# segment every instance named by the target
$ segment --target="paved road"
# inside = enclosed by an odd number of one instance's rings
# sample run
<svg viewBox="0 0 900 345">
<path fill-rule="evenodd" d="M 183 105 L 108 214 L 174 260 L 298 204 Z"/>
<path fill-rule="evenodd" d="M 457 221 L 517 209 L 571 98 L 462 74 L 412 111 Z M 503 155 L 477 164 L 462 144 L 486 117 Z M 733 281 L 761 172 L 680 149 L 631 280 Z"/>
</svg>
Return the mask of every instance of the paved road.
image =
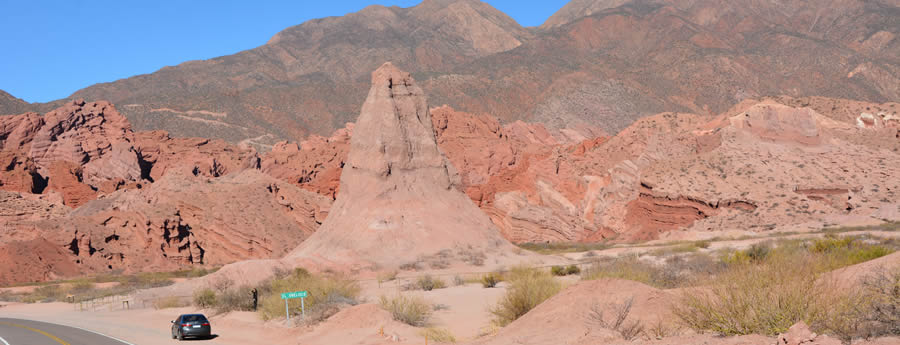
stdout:
<svg viewBox="0 0 900 345">
<path fill-rule="evenodd" d="M 133 345 L 128 343 L 99 334 L 84 330 L 56 324 L 28 320 L 18 319 L 0 318 L 0 345 Z"/>
</svg>

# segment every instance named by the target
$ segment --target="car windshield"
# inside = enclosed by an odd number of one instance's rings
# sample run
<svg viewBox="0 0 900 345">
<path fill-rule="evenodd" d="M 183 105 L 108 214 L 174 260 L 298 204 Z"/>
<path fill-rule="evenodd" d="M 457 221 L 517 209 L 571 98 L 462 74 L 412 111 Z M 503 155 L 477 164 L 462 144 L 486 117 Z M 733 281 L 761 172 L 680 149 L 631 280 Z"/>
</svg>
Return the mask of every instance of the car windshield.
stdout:
<svg viewBox="0 0 900 345">
<path fill-rule="evenodd" d="M 206 322 L 206 318 L 202 315 L 184 315 L 183 318 L 183 322 Z"/>
</svg>

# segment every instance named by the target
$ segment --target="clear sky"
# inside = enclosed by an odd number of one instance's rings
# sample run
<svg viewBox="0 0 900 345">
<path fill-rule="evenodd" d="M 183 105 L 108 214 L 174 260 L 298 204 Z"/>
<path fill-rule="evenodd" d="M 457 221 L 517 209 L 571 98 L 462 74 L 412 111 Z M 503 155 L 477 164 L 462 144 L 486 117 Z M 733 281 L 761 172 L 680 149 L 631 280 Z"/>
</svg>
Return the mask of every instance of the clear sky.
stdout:
<svg viewBox="0 0 900 345">
<path fill-rule="evenodd" d="M 409 7 L 418 4 L 420 0 L 262 0 L 251 1 L 211 0 L 166 0 L 144 1 L 118 0 L 0 0 L 0 89 L 29 102 L 45 102 L 67 97 L 77 90 L 99 82 L 107 82 L 140 74 L 151 73 L 163 67 L 191 60 L 206 59 L 231 54 L 262 45 L 277 32 L 310 19 L 342 15 L 359 10 L 371 4 L 394 5 Z M 512 17 L 524 26 L 538 26 L 569 0 L 483 0 Z"/>
</svg>

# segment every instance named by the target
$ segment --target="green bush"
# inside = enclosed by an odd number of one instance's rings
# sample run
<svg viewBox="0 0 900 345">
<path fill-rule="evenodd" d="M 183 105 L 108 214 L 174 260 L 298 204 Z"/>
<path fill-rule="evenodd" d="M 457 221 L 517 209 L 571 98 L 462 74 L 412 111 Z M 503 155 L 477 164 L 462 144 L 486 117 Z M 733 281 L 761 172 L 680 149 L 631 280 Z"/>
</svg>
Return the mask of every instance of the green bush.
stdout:
<svg viewBox="0 0 900 345">
<path fill-rule="evenodd" d="M 416 296 L 401 295 L 391 298 L 381 296 L 379 305 L 384 309 L 391 313 L 393 319 L 415 327 L 421 327 L 427 324 L 433 311 L 432 305 L 420 297 Z"/>
<path fill-rule="evenodd" d="M 211 308 L 216 306 L 216 294 L 213 290 L 208 288 L 204 288 L 194 292 L 193 297 L 194 305 L 201 308 Z"/>
<path fill-rule="evenodd" d="M 486 274 L 481 277 L 481 283 L 484 288 L 492 288 L 496 286 L 500 282 L 503 280 L 501 275 L 495 272 L 491 272 Z"/>
<path fill-rule="evenodd" d="M 570 265 L 566 267 L 562 266 L 551 266 L 551 273 L 556 276 L 563 276 L 577 274 L 581 273 L 581 269 L 576 265 Z"/>
<path fill-rule="evenodd" d="M 517 319 L 544 301 L 556 294 L 561 290 L 561 284 L 548 273 L 533 269 L 521 268 L 516 268 L 511 271 L 508 280 L 510 284 L 505 294 L 498 303 L 490 310 L 494 317 L 494 323 L 501 327 L 506 325 Z"/>
<path fill-rule="evenodd" d="M 552 266 L 551 269 L 551 273 L 556 276 L 563 276 L 567 275 L 567 272 L 565 267 L 561 266 Z"/>
<path fill-rule="evenodd" d="M 361 290 L 356 282 L 336 276 L 321 276 L 313 275 L 302 269 L 298 269 L 283 277 L 273 279 L 259 287 L 260 295 L 259 313 L 264 320 L 268 320 L 284 316 L 284 301 L 280 298 L 280 293 L 294 291 L 308 291 L 308 296 L 305 300 L 305 305 L 307 309 L 315 308 L 317 304 L 338 300 L 343 300 L 350 304 L 355 304 Z M 297 315 L 300 311 L 300 303 L 292 303 L 290 312 Z"/>
</svg>

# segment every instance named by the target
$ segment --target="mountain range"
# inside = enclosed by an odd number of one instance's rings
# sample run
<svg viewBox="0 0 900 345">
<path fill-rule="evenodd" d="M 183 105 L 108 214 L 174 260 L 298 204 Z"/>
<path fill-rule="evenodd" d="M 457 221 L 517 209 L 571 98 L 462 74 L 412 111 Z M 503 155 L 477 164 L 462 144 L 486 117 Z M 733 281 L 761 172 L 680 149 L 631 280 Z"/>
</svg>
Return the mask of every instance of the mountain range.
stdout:
<svg viewBox="0 0 900 345">
<path fill-rule="evenodd" d="M 745 99 L 772 96 L 820 96 L 878 102 L 900 99 L 900 21 L 900 2 L 893 0 L 766 1 L 708 0 L 573 0 L 539 27 L 523 28 L 507 15 L 478 0 L 427 0 L 411 8 L 372 6 L 345 16 L 316 19 L 285 29 L 258 48 L 208 60 L 187 62 L 152 73 L 86 87 L 64 100 L 31 105 L 4 93 L 0 98 L 0 114 L 50 111 L 73 99 L 111 100 L 138 130 L 164 129 L 176 136 L 200 136 L 253 144 L 262 151 L 282 139 L 298 140 L 310 134 L 326 135 L 354 120 L 366 95 L 369 73 L 387 60 L 415 76 L 434 105 L 446 104 L 462 111 L 491 114 L 506 123 L 518 120 L 543 123 L 552 128 L 568 128 L 615 133 L 642 117 L 664 111 L 680 111 L 714 115 Z"/>
</svg>

